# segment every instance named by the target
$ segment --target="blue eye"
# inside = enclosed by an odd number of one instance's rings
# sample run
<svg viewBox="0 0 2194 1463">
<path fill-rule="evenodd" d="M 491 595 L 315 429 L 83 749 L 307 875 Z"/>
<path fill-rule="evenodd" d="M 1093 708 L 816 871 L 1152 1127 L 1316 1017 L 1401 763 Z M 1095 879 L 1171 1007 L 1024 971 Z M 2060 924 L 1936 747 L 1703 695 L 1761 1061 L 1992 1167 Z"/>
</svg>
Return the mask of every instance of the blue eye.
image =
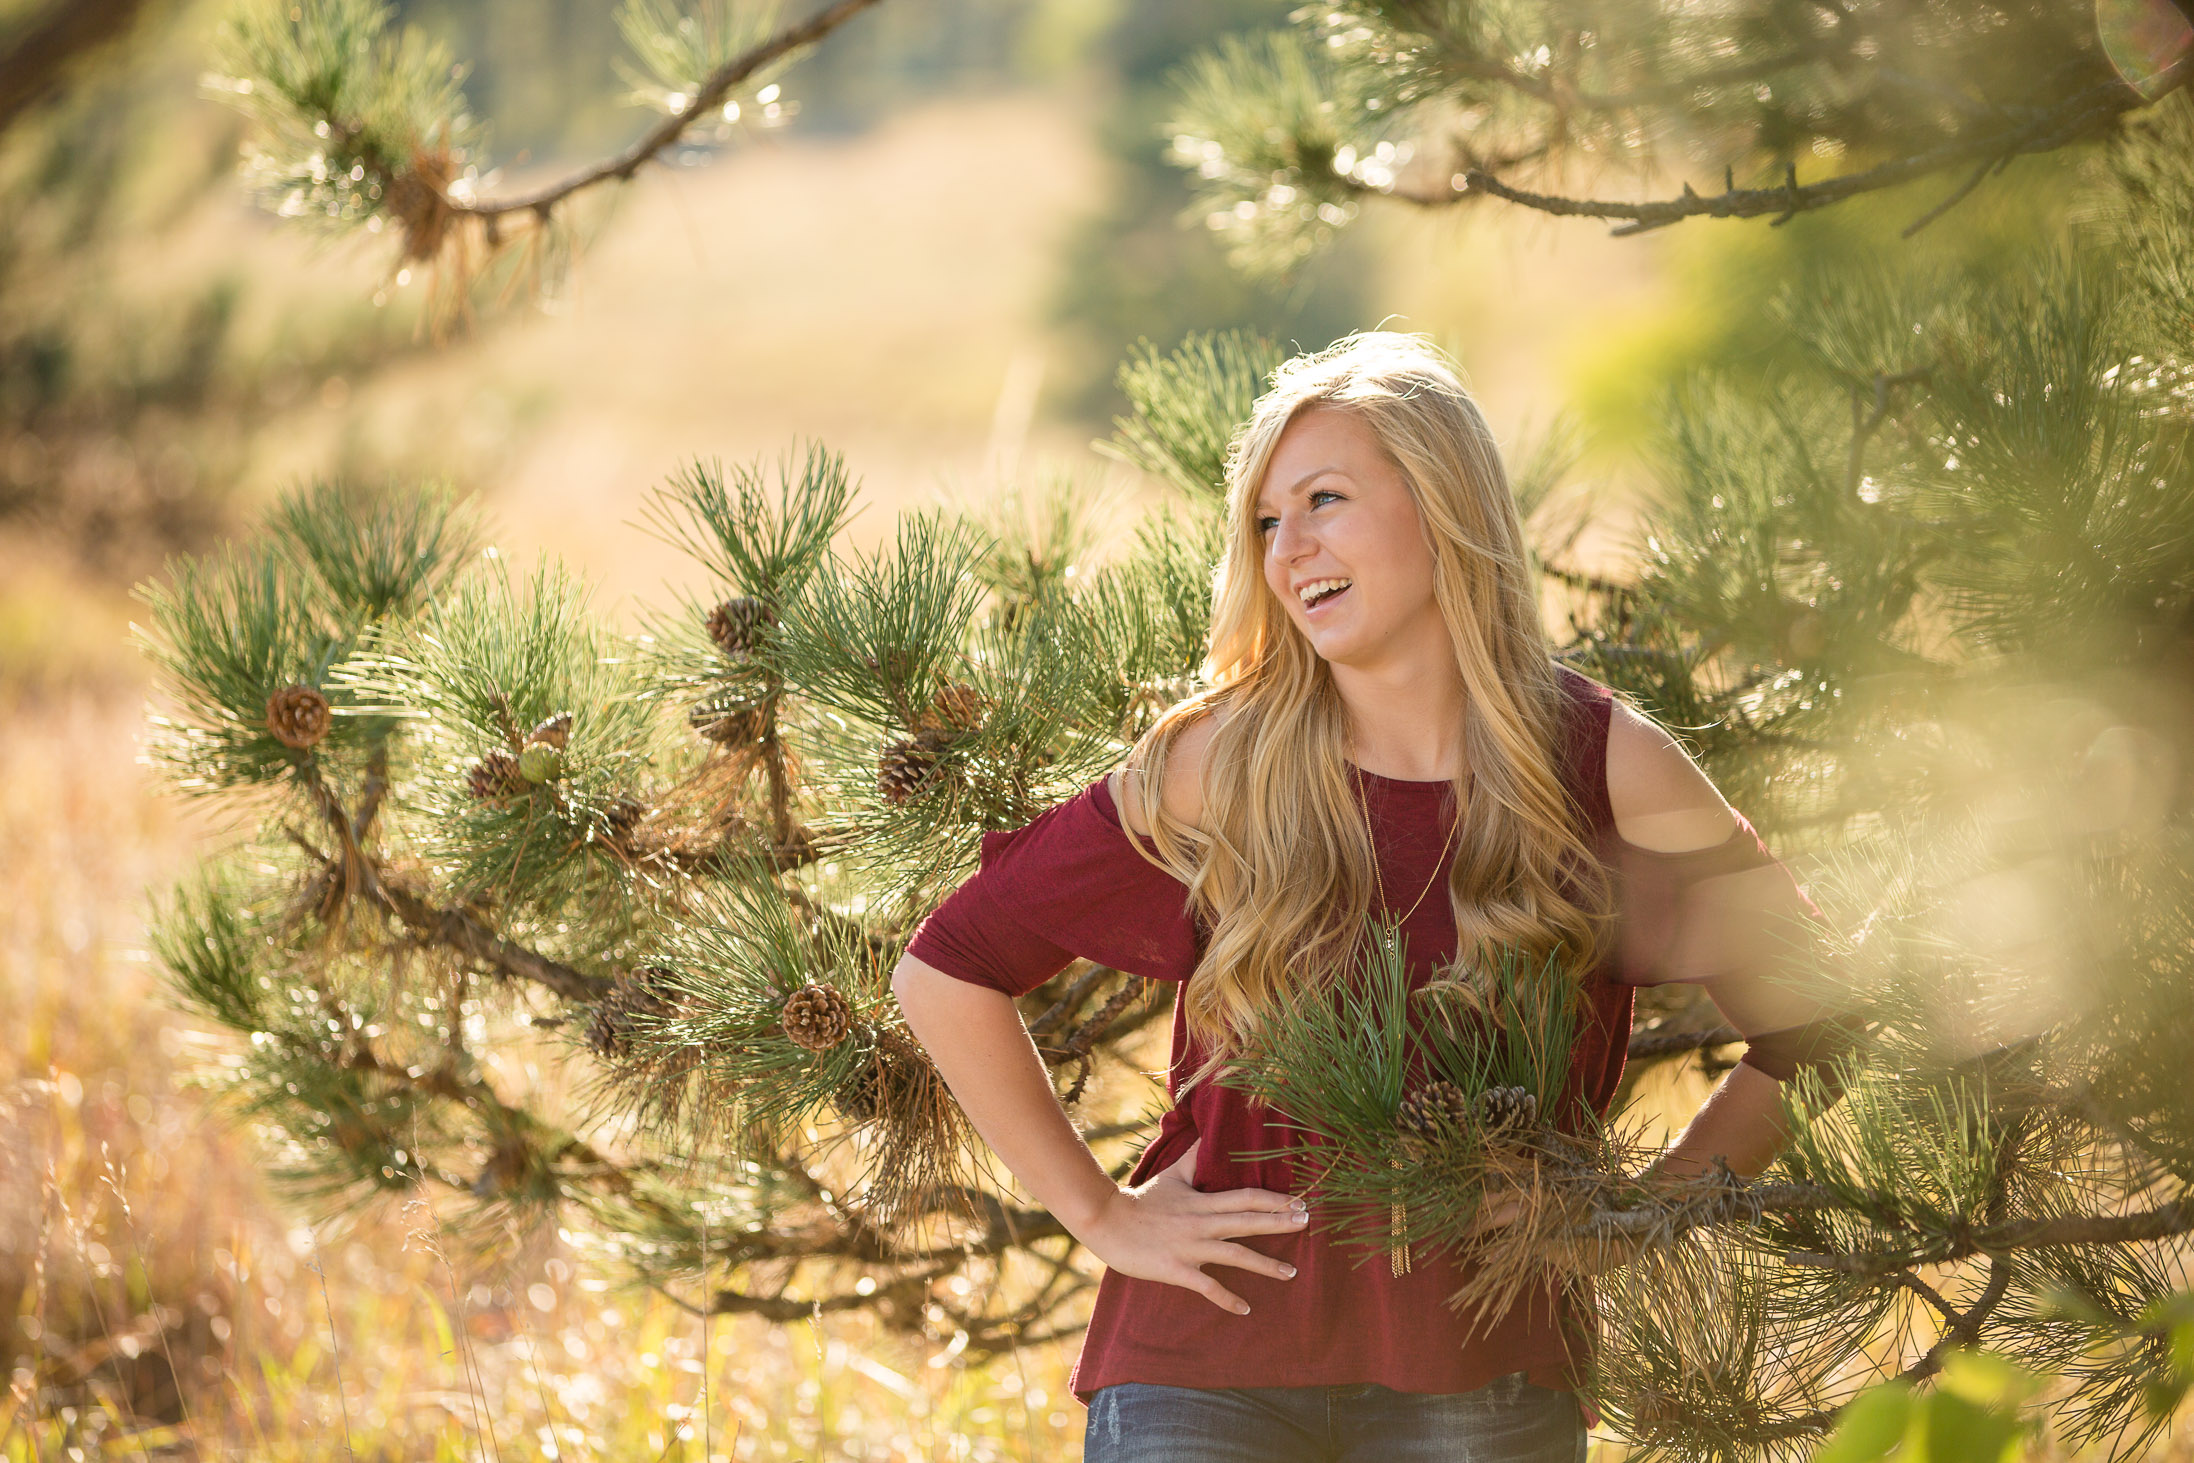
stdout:
<svg viewBox="0 0 2194 1463">
<path fill-rule="evenodd" d="M 1319 498 L 1331 498 L 1337 501 L 1343 501 L 1345 496 L 1334 490 L 1321 489 L 1312 491 L 1308 498 L 1315 507 Z M 1255 519 L 1255 528 L 1260 535 L 1267 533 L 1279 522 L 1276 516 L 1261 516 Z"/>
</svg>

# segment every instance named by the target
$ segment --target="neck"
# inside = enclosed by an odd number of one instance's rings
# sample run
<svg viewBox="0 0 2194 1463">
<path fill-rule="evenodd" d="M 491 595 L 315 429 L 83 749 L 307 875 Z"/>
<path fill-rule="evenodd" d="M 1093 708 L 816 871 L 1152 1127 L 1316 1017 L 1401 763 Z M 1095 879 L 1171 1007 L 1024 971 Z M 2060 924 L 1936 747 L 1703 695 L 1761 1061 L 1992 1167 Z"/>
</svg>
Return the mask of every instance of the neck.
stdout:
<svg viewBox="0 0 2194 1463">
<path fill-rule="evenodd" d="M 1444 625 L 1435 624 L 1437 642 L 1403 647 L 1374 661 L 1329 666 L 1351 725 L 1351 761 L 1367 772 L 1408 781 L 1454 780 L 1467 766 L 1462 737 L 1466 692 Z"/>
</svg>

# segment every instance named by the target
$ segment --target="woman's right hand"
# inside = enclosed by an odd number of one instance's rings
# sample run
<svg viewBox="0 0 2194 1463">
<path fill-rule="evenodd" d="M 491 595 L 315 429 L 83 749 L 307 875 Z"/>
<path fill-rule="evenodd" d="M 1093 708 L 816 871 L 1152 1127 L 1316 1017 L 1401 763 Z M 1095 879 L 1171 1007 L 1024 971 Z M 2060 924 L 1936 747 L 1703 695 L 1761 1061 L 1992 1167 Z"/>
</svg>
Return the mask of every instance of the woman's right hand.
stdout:
<svg viewBox="0 0 2194 1463">
<path fill-rule="evenodd" d="M 1199 1137 L 1176 1162 L 1136 1188 L 1119 1188 L 1075 1236 L 1111 1269 L 1135 1277 L 1179 1286 L 1197 1292 L 1229 1312 L 1247 1315 L 1250 1306 L 1203 1270 L 1206 1265 L 1229 1265 L 1281 1279 L 1293 1278 L 1295 1267 L 1230 1238 L 1243 1235 L 1303 1232 L 1308 1220 L 1307 1204 L 1290 1196 L 1253 1188 L 1204 1193 L 1192 1184 Z"/>
</svg>

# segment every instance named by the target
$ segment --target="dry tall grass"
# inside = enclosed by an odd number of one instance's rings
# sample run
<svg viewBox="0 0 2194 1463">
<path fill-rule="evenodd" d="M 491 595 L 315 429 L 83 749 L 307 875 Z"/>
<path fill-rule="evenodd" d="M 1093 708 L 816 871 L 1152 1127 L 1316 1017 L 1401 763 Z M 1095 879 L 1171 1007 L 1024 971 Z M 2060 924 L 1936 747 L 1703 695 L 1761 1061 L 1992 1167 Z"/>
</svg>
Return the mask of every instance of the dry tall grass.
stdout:
<svg viewBox="0 0 2194 1463">
<path fill-rule="evenodd" d="M 550 1245 L 490 1270 L 444 1249 L 430 1203 L 315 1229 L 261 1180 L 249 1135 L 224 1118 L 191 1079 L 222 1057 L 222 1042 L 169 1004 L 145 950 L 146 897 L 219 831 L 173 800 L 155 798 L 135 755 L 142 703 L 121 676 L 119 686 L 12 698 L 0 712 L 0 997 L 15 1019 L 0 1054 L 0 1318 L 11 1387 L 0 1401 L 0 1457 L 14 1460 L 164 1457 L 286 1459 L 1058 1459 L 1078 1452 L 1081 1412 L 1064 1388 L 1069 1357 L 1054 1349 L 975 1369 L 920 1355 L 854 1321 L 777 1327 L 749 1320 L 701 1323 L 662 1297 L 615 1293 Z"/>
</svg>

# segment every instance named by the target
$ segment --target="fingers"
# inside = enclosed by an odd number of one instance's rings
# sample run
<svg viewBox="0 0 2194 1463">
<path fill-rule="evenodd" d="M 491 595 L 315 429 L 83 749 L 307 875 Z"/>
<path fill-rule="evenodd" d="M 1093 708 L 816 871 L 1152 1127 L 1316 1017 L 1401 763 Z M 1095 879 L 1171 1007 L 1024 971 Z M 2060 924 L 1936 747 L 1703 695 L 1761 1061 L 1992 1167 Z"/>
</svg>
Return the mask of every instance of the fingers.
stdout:
<svg viewBox="0 0 2194 1463">
<path fill-rule="evenodd" d="M 1218 1212 L 1202 1216 L 1204 1233 L 1209 1237 L 1262 1234 L 1288 1234 L 1304 1232 L 1309 1219 L 1307 1209 L 1289 1209 L 1274 1212 L 1267 1210 Z"/>
<path fill-rule="evenodd" d="M 1293 1279 L 1297 1272 L 1294 1265 L 1241 1244 L 1228 1241 L 1219 1241 L 1205 1247 L 1198 1258 L 1198 1264 L 1223 1264 L 1282 1280 Z"/>
<path fill-rule="evenodd" d="M 1203 1295 L 1221 1308 L 1237 1315 L 1248 1315 L 1250 1310 L 1248 1303 L 1216 1281 L 1198 1271 L 1191 1271 L 1197 1278 L 1195 1282 L 1184 1282 L 1185 1287 Z"/>
<path fill-rule="evenodd" d="M 1238 1211 L 1245 1212 L 1262 1211 L 1281 1212 L 1305 1207 L 1304 1201 L 1294 1196 L 1256 1188 L 1243 1188 L 1202 1193 L 1206 1208 L 1216 1211 Z"/>
</svg>

